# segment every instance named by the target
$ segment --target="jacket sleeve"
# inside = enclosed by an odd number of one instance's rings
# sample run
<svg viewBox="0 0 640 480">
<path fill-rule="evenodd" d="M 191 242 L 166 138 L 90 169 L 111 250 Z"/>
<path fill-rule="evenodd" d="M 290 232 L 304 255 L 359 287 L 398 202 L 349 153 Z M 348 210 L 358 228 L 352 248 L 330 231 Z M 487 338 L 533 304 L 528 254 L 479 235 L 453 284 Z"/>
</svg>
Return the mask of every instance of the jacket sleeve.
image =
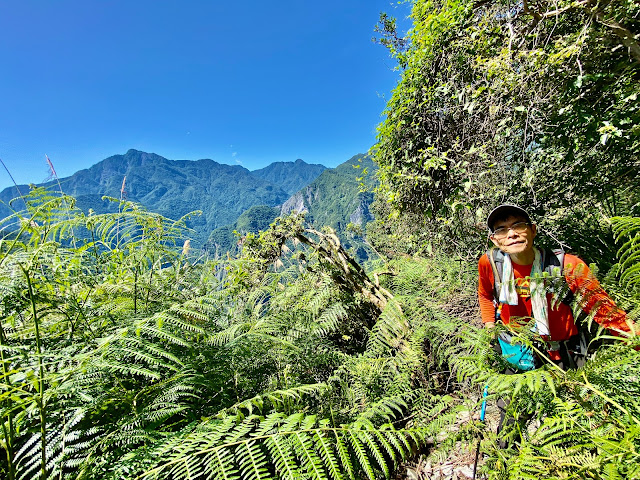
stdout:
<svg viewBox="0 0 640 480">
<path fill-rule="evenodd" d="M 615 333 L 620 332 L 630 332 L 631 322 L 627 320 L 626 313 L 616 306 L 616 305 L 600 284 L 584 261 L 574 255 L 566 254 L 564 261 L 564 274 L 568 284 L 583 311 L 594 316 L 594 320 L 599 324 Z"/>
<path fill-rule="evenodd" d="M 486 255 L 483 255 L 480 259 L 478 265 L 479 276 L 478 295 L 481 317 L 483 323 L 488 323 L 495 322 L 495 308 L 493 302 L 493 298 L 494 278 L 492 269 L 489 261 Z"/>
</svg>

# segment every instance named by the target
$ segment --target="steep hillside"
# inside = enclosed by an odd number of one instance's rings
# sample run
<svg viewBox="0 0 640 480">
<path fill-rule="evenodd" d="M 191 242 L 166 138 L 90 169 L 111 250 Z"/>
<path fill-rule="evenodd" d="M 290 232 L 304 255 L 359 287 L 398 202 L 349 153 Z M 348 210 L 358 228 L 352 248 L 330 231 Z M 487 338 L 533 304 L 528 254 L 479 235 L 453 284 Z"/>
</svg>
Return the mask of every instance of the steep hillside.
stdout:
<svg viewBox="0 0 640 480">
<path fill-rule="evenodd" d="M 264 168 L 250 172 L 256 176 L 273 184 L 278 186 L 290 195 L 295 193 L 315 180 L 328 167 L 318 164 L 309 164 L 298 158 L 295 162 L 275 162 Z"/>
<path fill-rule="evenodd" d="M 362 225 L 373 218 L 369 211 L 369 207 L 373 199 L 373 194 L 369 192 L 360 192 L 361 176 L 365 185 L 371 186 L 374 180 L 371 174 L 375 169 L 375 165 L 369 157 L 362 154 L 358 154 L 334 169 L 327 169 L 315 180 L 287 200 L 282 206 L 281 214 L 285 215 L 291 212 L 307 212 L 307 221 L 311 224 L 319 227 L 327 225 L 341 232 L 345 230 L 349 223 Z"/>
<path fill-rule="evenodd" d="M 374 218 L 368 209 L 373 199 L 372 192 L 361 192 L 361 181 L 369 187 L 373 186 L 375 165 L 370 158 L 362 154 L 358 154 L 335 168 L 323 170 L 317 178 L 294 194 L 278 210 L 265 206 L 253 207 L 245 212 L 232 224 L 220 227 L 213 231 L 206 244 L 208 250 L 219 254 L 227 251 L 233 254 L 237 253 L 237 239 L 233 232 L 246 233 L 256 233 L 267 228 L 270 223 L 279 215 L 287 215 L 293 212 L 306 214 L 307 223 L 318 228 L 330 226 L 347 239 L 344 245 L 356 247 L 358 259 L 367 259 L 367 253 L 360 248 L 364 246 L 351 235 L 346 235 L 347 224 L 352 224 L 362 226 Z M 275 168 L 270 171 L 275 172 L 286 163 L 282 163 Z M 299 160 L 294 164 L 305 163 Z M 273 175 L 274 182 L 278 179 Z"/>
<path fill-rule="evenodd" d="M 248 233 L 255 233 L 265 230 L 274 220 L 280 213 L 280 209 L 276 207 L 271 207 L 264 205 L 252 207 L 241 214 L 237 221 L 232 224 L 216 228 L 211 234 L 205 246 L 207 250 L 216 256 L 222 255 L 226 252 L 233 254 L 237 253 L 238 249 L 238 239 L 234 232 L 235 231 L 241 234 Z"/>
</svg>

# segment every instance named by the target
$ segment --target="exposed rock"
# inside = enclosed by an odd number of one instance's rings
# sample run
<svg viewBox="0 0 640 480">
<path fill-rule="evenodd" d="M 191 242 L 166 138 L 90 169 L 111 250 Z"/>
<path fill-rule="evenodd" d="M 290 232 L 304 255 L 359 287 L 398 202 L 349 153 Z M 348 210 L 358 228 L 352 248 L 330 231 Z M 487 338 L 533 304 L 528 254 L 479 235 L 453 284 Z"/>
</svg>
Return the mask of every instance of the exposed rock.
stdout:
<svg viewBox="0 0 640 480">
<path fill-rule="evenodd" d="M 308 209 L 305 204 L 303 192 L 301 191 L 292 196 L 287 200 L 284 203 L 281 208 L 281 215 L 284 216 L 288 215 L 293 212 L 297 213 L 301 213 L 308 212 Z"/>
<path fill-rule="evenodd" d="M 369 205 L 367 202 L 361 201 L 355 211 L 350 215 L 349 220 L 352 224 L 357 225 L 362 225 L 367 222 L 373 220 L 373 215 L 370 214 L 369 209 Z"/>
</svg>

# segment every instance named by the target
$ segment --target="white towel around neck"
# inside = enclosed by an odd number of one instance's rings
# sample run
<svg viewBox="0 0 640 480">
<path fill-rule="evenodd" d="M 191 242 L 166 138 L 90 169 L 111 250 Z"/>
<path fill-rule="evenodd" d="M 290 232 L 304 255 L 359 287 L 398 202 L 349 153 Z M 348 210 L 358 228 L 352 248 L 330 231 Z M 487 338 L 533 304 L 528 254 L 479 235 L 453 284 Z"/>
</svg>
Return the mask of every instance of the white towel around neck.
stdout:
<svg viewBox="0 0 640 480">
<path fill-rule="evenodd" d="M 539 249 L 534 248 L 535 256 L 530 275 L 530 291 L 533 317 L 535 321 L 535 330 L 541 335 L 550 335 L 548 316 L 548 307 L 541 266 L 542 266 L 542 257 Z M 502 271 L 502 280 L 499 299 L 500 303 L 505 303 L 509 305 L 518 305 L 518 295 L 515 288 L 515 284 L 513 266 L 509 255 L 505 253 Z"/>
</svg>

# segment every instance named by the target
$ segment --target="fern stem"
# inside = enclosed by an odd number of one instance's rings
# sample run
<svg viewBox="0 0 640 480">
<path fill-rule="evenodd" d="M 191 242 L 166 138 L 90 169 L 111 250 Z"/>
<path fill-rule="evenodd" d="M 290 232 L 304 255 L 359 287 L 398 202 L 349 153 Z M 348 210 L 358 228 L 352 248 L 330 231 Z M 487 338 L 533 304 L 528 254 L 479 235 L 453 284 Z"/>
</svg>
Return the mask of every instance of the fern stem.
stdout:
<svg viewBox="0 0 640 480">
<path fill-rule="evenodd" d="M 3 434 L 5 441 L 5 447 L 7 459 L 8 480 L 15 480 L 15 471 L 13 445 L 14 434 L 13 415 L 11 409 L 8 409 L 7 417 L 8 431 L 3 420 L 2 423 Z M 5 378 L 10 389 L 11 387 L 11 380 L 7 370 L 7 365 L 4 356 L 4 348 L 0 348 L 0 362 L 2 363 L 3 378 Z M 5 347 L 4 325 L 2 323 L 2 317 L 0 317 L 0 347 Z"/>
<path fill-rule="evenodd" d="M 42 356 L 41 340 L 36 300 L 34 295 L 32 281 L 28 271 L 22 264 L 18 264 L 25 275 L 28 287 L 29 297 L 32 309 L 36 338 L 36 345 L 39 373 L 39 395 L 36 401 L 38 406 L 40 419 L 41 463 L 41 480 L 46 480 L 47 476 L 46 459 L 46 414 L 44 402 L 44 391 L 45 387 L 44 376 L 44 366 Z"/>
<path fill-rule="evenodd" d="M 72 341 L 74 335 L 77 328 L 83 319 L 91 335 L 95 338 L 96 336 L 90 323 L 86 317 L 83 310 L 91 294 L 91 289 L 88 289 L 86 294 L 81 304 L 78 304 L 78 312 L 74 319 L 69 318 L 71 325 L 69 341 Z"/>
<path fill-rule="evenodd" d="M 137 296 L 138 276 L 138 270 L 137 266 L 135 267 L 134 268 L 134 314 L 137 314 Z"/>
<path fill-rule="evenodd" d="M 604 394 L 604 393 L 595 388 L 588 380 L 584 371 L 582 374 L 585 383 L 579 385 L 583 386 L 597 395 L 618 409 L 630 418 L 636 425 L 640 426 L 640 420 L 631 414 L 630 412 L 617 402 Z"/>
<path fill-rule="evenodd" d="M 152 283 L 154 272 L 155 270 L 153 262 L 151 265 L 149 277 L 147 284 L 147 290 L 145 300 L 145 311 L 148 311 L 150 294 L 152 287 Z"/>
</svg>

